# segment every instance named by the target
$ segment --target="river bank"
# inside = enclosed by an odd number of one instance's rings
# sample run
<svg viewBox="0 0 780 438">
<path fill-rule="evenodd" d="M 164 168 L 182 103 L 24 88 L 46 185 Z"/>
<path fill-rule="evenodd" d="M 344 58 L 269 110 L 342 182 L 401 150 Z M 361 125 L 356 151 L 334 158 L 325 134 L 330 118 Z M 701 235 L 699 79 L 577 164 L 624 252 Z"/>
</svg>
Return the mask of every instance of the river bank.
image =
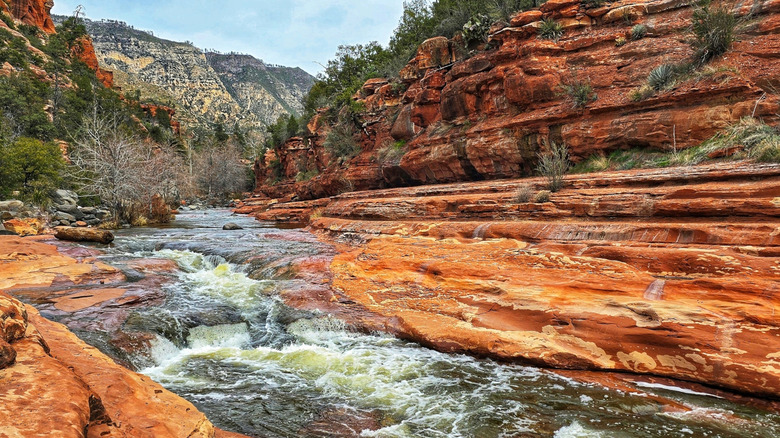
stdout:
<svg viewBox="0 0 780 438">
<path fill-rule="evenodd" d="M 630 437 L 683 436 L 770 436 L 780 425 L 776 407 L 770 402 L 658 378 L 636 379 L 609 373 L 559 372 L 435 351 L 370 329 L 379 327 L 391 332 L 397 322 L 343 296 L 338 271 L 331 271 L 341 256 L 337 246 L 350 242 L 322 243 L 304 230 L 280 228 L 221 211 L 183 213 L 173 225 L 119 231 L 113 246 L 56 243 L 59 251 L 30 237 L 4 250 L 2 270 L 16 280 L 0 287 L 39 309 L 42 315 L 60 322 L 103 353 L 54 332 L 49 323 L 30 317 L 62 365 L 86 368 L 82 380 L 100 399 L 113 424 L 122 424 L 116 436 L 146 436 L 127 425 L 147 414 L 135 412 L 135 399 L 115 387 L 139 380 L 159 398 L 166 394 L 152 380 L 193 404 L 190 417 L 173 416 L 150 398 L 143 406 L 179 427 L 197 427 L 205 416 L 220 428 L 256 437 L 376 436 L 381 437 L 621 436 Z M 4 404 L 4 419 L 24 413 L 25 395 Z M 141 375 L 123 369 L 128 377 L 95 357 L 104 354 Z M 41 428 L 50 427 L 45 416 L 29 414 L 24 424 Z M 86 414 L 89 436 L 105 424 Z M 61 405 L 47 400 L 34 405 L 57 413 Z M 221 226 L 228 221 L 240 224 L 245 230 L 225 231 Z M 180 429 L 153 436 L 183 436 Z M 63 432 L 63 436 L 83 436 L 75 432 Z M 68 357 L 59 355 L 62 349 L 72 352 Z M 143 390 L 132 393 L 144 400 Z M 0 372 L 11 373 L 16 364 Z M 46 386 L 46 376 L 36 384 Z"/>
<path fill-rule="evenodd" d="M 774 399 L 780 397 L 780 374 L 777 369 L 780 346 L 780 322 L 775 315 L 778 270 L 780 166 L 722 162 L 702 166 L 600 173 L 569 176 L 566 187 L 545 202 L 516 198 L 524 186 L 533 193 L 544 189 L 543 179 L 465 183 L 349 193 L 332 198 L 303 202 L 249 201 L 237 211 L 252 212 L 261 220 L 311 220 L 310 227 L 340 252 L 332 264 L 333 288 L 340 300 L 391 320 L 389 331 L 443 351 L 460 352 L 563 369 L 609 370 L 675 378 Z"/>
</svg>

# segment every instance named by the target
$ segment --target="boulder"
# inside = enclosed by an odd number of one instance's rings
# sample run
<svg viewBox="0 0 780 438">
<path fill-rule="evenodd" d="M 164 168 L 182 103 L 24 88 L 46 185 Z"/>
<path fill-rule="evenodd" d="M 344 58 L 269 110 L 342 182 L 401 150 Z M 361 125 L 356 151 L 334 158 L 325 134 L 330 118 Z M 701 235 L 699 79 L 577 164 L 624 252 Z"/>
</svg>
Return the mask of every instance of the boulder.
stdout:
<svg viewBox="0 0 780 438">
<path fill-rule="evenodd" d="M 72 215 L 61 211 L 58 211 L 54 216 L 55 221 L 56 220 L 63 221 L 74 222 L 78 219 Z"/>
<path fill-rule="evenodd" d="M 79 242 L 93 242 L 105 244 L 111 243 L 114 239 L 114 235 L 110 231 L 91 228 L 56 227 L 55 232 L 55 237 L 60 240 Z"/>
<path fill-rule="evenodd" d="M 86 222 L 82 221 L 78 221 L 74 223 L 75 228 L 76 227 L 87 227 L 88 224 Z"/>
<path fill-rule="evenodd" d="M 25 206 L 22 201 L 14 200 L 9 200 L 7 201 L 0 201 L 0 211 L 17 211 Z"/>
<path fill-rule="evenodd" d="M 234 223 L 228 223 L 223 226 L 223 230 L 241 230 L 244 228 Z"/>
<path fill-rule="evenodd" d="M 66 190 L 56 190 L 52 200 L 58 205 L 66 204 L 73 205 L 77 205 L 79 197 L 75 192 Z"/>
<path fill-rule="evenodd" d="M 13 219 L 3 222 L 5 230 L 21 236 L 39 235 L 44 227 L 43 223 L 40 219 L 34 218 L 28 218 L 26 219 Z"/>
</svg>

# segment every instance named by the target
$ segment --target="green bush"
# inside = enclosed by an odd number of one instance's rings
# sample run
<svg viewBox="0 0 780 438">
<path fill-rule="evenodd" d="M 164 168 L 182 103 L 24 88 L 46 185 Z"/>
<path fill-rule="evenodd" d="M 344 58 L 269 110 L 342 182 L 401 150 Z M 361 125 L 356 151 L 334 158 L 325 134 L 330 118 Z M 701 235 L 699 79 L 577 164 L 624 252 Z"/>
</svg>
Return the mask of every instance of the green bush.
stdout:
<svg viewBox="0 0 780 438">
<path fill-rule="evenodd" d="M 716 9 L 712 9 L 708 2 L 694 11 L 692 28 L 695 38 L 692 44 L 696 52 L 695 56 L 698 63 L 704 64 L 728 51 L 735 40 L 735 35 L 737 23 L 737 18 L 726 9 L 722 7 Z"/>
<path fill-rule="evenodd" d="M 548 150 L 538 155 L 538 169 L 541 175 L 547 179 L 548 183 L 548 188 L 551 192 L 555 192 L 559 190 L 563 187 L 563 180 L 570 167 L 569 154 L 568 148 L 565 144 L 552 142 Z"/>
<path fill-rule="evenodd" d="M 578 81 L 576 79 L 573 83 L 562 85 L 565 92 L 571 99 L 575 107 L 580 108 L 584 107 L 592 101 L 596 100 L 597 97 L 590 83 L 586 81 Z"/>
<path fill-rule="evenodd" d="M 470 19 L 467 23 L 465 23 L 462 29 L 462 34 L 467 45 L 484 43 L 487 39 L 487 37 L 492 21 L 489 17 L 483 14 L 478 14 Z"/>
<path fill-rule="evenodd" d="M 660 91 L 670 85 L 674 81 L 675 75 L 675 66 L 671 64 L 662 64 L 651 71 L 647 80 L 650 87 L 656 91 Z"/>
<path fill-rule="evenodd" d="M 16 30 L 16 26 L 12 17 L 4 12 L 0 12 L 0 20 L 1 20 L 11 29 Z"/>
<path fill-rule="evenodd" d="M 546 18 L 542 20 L 542 21 L 538 31 L 539 38 L 552 40 L 557 41 L 563 34 L 563 28 L 561 24 L 554 20 L 550 18 Z"/>
<path fill-rule="evenodd" d="M 54 144 L 26 137 L 22 137 L 12 142 L 3 142 L 0 146 L 0 197 L 5 197 L 14 191 L 20 191 L 22 199 L 44 205 L 50 191 L 57 188 L 60 178 L 60 172 L 64 165 L 61 150 Z"/>
<path fill-rule="evenodd" d="M 648 30 L 646 26 L 641 24 L 636 24 L 638 25 L 633 26 L 631 30 L 631 39 L 634 40 L 639 40 L 645 37 L 647 33 Z"/>
<path fill-rule="evenodd" d="M 360 152 L 360 148 L 354 139 L 354 132 L 350 125 L 342 123 L 337 125 L 331 129 L 326 138 L 324 146 L 329 153 L 335 157 L 342 159 L 348 159 L 353 157 Z"/>
</svg>

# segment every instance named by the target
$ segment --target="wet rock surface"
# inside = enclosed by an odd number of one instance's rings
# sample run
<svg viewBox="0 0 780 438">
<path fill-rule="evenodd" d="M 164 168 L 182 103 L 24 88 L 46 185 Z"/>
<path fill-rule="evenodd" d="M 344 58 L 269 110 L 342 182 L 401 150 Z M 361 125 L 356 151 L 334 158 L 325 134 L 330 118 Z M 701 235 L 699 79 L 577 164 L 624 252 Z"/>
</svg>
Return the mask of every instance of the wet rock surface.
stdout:
<svg viewBox="0 0 780 438">
<path fill-rule="evenodd" d="M 444 185 L 346 194 L 331 199 L 311 226 L 341 250 L 330 266 L 336 297 L 331 305 L 366 309 L 377 317 L 357 319 L 444 351 L 461 352 L 565 369 L 625 371 L 692 381 L 766 397 L 780 397 L 780 375 L 775 370 L 780 332 L 771 292 L 778 282 L 778 209 L 775 202 L 780 192 L 780 166 L 741 163 L 655 170 L 615 172 L 567 177 L 567 186 L 544 203 L 513 201 L 516 190 L 524 184 L 543 189 L 542 179 Z M 283 202 L 266 211 L 287 210 Z"/>
<path fill-rule="evenodd" d="M 80 340 L 64 326 L 41 317 L 37 310 L 5 294 L 10 293 L 48 302 L 53 310 L 69 313 L 91 309 L 98 313 L 103 306 L 139 301 L 132 297 L 133 291 L 119 288 L 110 289 L 100 288 L 105 284 L 122 282 L 125 278 L 116 269 L 96 261 L 88 251 L 72 251 L 75 258 L 59 253 L 55 247 L 36 239 L 0 236 L 0 297 L 0 433 L 12 436 L 36 436 L 213 437 L 217 432 L 210 422 L 194 406 L 145 377 L 116 364 L 112 359 Z"/>
</svg>

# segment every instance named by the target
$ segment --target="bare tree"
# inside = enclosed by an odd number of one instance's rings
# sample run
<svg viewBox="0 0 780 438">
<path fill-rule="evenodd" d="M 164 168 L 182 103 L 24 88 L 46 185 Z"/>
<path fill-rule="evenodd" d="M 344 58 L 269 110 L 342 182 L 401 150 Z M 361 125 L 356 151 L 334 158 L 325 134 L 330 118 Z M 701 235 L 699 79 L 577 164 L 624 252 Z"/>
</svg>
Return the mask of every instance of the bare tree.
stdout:
<svg viewBox="0 0 780 438">
<path fill-rule="evenodd" d="M 116 112 L 102 114 L 98 108 L 93 108 L 89 115 L 84 118 L 79 135 L 75 137 L 70 153 L 72 175 L 85 194 L 98 197 L 112 209 L 115 220 L 133 220 L 132 213 L 137 207 L 145 207 L 151 212 L 153 196 L 160 196 L 167 201 L 177 198 L 185 175 L 183 160 L 171 148 L 147 142 L 133 135 L 125 124 L 123 114 Z"/>
<path fill-rule="evenodd" d="M 247 189 L 248 166 L 242 162 L 241 152 L 238 147 L 229 142 L 223 144 L 215 143 L 207 144 L 201 151 L 196 153 L 194 159 L 193 172 L 194 178 L 198 187 L 204 195 L 211 199 L 226 199 L 229 195 Z"/>
</svg>

